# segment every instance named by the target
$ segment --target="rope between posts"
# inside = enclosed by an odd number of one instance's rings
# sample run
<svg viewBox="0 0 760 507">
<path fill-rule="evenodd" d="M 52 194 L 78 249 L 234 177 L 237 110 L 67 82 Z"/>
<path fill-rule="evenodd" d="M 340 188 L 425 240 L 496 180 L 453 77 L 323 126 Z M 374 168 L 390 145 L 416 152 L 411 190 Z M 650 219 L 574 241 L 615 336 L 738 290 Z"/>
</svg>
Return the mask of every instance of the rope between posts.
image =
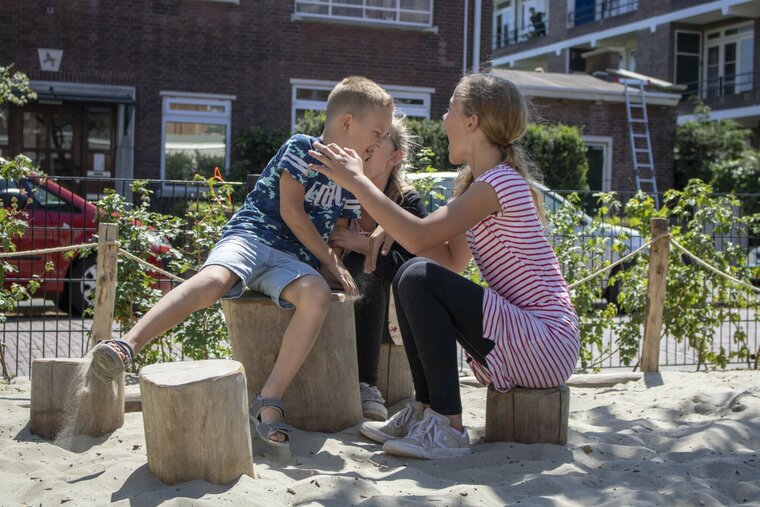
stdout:
<svg viewBox="0 0 760 507">
<path fill-rule="evenodd" d="M 44 249 L 9 252 L 4 252 L 0 253 L 0 258 L 9 258 L 25 256 L 36 254 L 42 255 L 43 254 L 70 251 L 97 247 L 98 243 L 89 243 Z M 119 245 L 118 241 L 107 242 L 101 243 L 101 245 Z"/>
<path fill-rule="evenodd" d="M 760 294 L 760 288 L 751 285 L 732 276 L 727 274 L 712 266 L 698 257 L 683 246 L 674 239 L 670 240 L 676 247 L 678 249 L 691 258 L 701 266 L 718 275 L 723 277 L 740 286 Z"/>
<path fill-rule="evenodd" d="M 670 236 L 667 232 L 650 240 L 643 245 L 622 257 L 613 263 L 599 270 L 568 286 L 568 289 L 572 289 L 588 281 L 593 279 L 606 272 L 623 263 L 649 246 L 654 242 L 664 237 Z"/>
<path fill-rule="evenodd" d="M 127 251 L 123 249 L 119 248 L 118 253 L 136 262 L 150 270 L 156 272 L 173 280 L 181 283 L 186 280 L 173 274 L 158 267 L 153 265 L 146 261 L 135 256 Z"/>
</svg>

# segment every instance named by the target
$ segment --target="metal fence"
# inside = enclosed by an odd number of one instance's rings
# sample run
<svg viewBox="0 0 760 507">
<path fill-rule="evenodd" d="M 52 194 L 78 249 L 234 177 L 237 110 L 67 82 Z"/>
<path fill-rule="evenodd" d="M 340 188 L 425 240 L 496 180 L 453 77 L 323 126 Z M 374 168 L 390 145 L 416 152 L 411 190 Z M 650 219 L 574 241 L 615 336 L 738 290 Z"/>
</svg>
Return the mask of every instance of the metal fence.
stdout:
<svg viewBox="0 0 760 507">
<path fill-rule="evenodd" d="M 11 375 L 29 375 L 33 359 L 43 357 L 80 357 L 87 351 L 92 318 L 82 312 L 82 297 L 94 288 L 94 255 L 88 257 L 55 253 L 7 259 L 17 269 L 6 281 L 6 288 L 10 281 L 24 282 L 40 277 L 44 280 L 31 299 L 17 303 L 1 325 L 1 341 L 6 372 Z M 104 194 L 105 188 L 112 188 L 131 201 L 138 198 L 129 191 L 133 180 L 56 178 L 49 180 L 34 180 L 21 183 L 30 191 L 27 206 L 29 226 L 18 246 L 19 252 L 92 241 L 97 229 L 94 221 L 95 205 L 80 197 Z M 207 185 L 202 182 L 147 181 L 147 187 L 152 191 L 150 205 L 157 212 L 179 215 L 203 205 Z M 747 345 L 756 352 L 760 346 L 760 332 L 756 306 L 739 310 L 739 318 L 728 322 L 705 322 L 704 326 L 714 334 L 711 350 L 735 351 L 734 335 L 739 326 L 747 336 Z M 697 352 L 667 336 L 661 344 L 661 365 L 692 369 L 697 363 Z M 760 238 L 751 236 L 745 228 L 736 226 L 729 233 L 712 235 L 716 245 L 739 244 L 748 255 L 760 245 Z M 621 368 L 620 357 L 612 352 L 596 355 L 600 368 Z M 600 284 L 600 306 L 614 296 L 614 286 L 610 287 L 606 275 L 593 282 Z M 546 199 L 547 209 L 550 213 L 563 204 L 568 192 L 553 192 Z M 596 198 L 591 193 L 580 193 L 581 205 L 587 214 L 595 213 Z M 242 205 L 246 192 L 246 184 L 234 183 L 235 191 L 232 201 L 232 210 Z M 607 229 L 607 234 L 620 234 L 627 221 L 619 209 L 618 221 Z M 613 350 L 617 338 L 614 328 L 605 330 L 606 349 Z M 578 248 L 584 248 L 584 225 L 578 229 Z M 619 257 L 620 252 L 604 251 L 611 261 Z M 4 200 L 12 193 L 13 186 L 6 182 Z M 157 283 L 169 285 L 175 282 L 157 277 Z M 630 319 L 630 315 L 617 315 L 617 322 Z M 55 266 L 46 272 L 45 264 L 49 261 Z M 743 361 L 736 359 L 730 363 L 741 365 Z M 742 197 L 757 200 L 759 196 L 755 195 Z M 558 240 L 549 232 L 550 242 Z M 636 240 L 629 240 L 633 250 Z M 613 222 L 613 217 L 608 214 L 607 219 Z"/>
</svg>

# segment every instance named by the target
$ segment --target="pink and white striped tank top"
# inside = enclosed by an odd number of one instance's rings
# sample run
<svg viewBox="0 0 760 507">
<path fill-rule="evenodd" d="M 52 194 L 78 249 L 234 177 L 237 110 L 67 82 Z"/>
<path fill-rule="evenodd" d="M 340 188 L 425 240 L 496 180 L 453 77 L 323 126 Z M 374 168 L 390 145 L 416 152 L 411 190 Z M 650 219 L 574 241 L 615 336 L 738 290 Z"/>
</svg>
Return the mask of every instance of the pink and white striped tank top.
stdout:
<svg viewBox="0 0 760 507">
<path fill-rule="evenodd" d="M 495 346 L 486 358 L 488 370 L 474 361 L 469 362 L 480 383 L 491 384 L 499 391 L 506 391 L 516 386 L 532 388 L 545 388 L 558 386 L 567 380 L 576 366 L 579 352 L 579 336 L 577 315 L 570 300 L 567 285 L 561 274 L 557 259 L 545 236 L 533 202 L 529 186 L 523 177 L 507 165 L 499 165 L 479 176 L 475 181 L 487 183 L 494 188 L 501 206 L 501 211 L 486 218 L 467 231 L 467 240 L 477 265 L 488 287 L 484 292 L 483 309 L 483 336 L 494 341 Z"/>
</svg>

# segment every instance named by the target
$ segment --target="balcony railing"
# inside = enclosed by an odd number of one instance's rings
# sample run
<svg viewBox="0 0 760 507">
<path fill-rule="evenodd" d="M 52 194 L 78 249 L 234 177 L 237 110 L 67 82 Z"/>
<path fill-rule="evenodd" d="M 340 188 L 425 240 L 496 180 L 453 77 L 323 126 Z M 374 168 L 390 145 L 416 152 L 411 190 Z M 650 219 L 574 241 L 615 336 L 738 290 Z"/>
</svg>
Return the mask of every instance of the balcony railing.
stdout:
<svg viewBox="0 0 760 507">
<path fill-rule="evenodd" d="M 748 72 L 739 74 L 718 77 L 705 80 L 695 81 L 680 84 L 687 86 L 687 90 L 683 94 L 684 99 L 697 94 L 701 99 L 706 100 L 713 98 L 735 95 L 753 90 L 760 77 L 760 72 Z"/>
<path fill-rule="evenodd" d="M 537 27 L 533 25 L 528 26 L 516 27 L 512 29 L 506 27 L 497 28 L 494 34 L 493 46 L 495 49 L 512 45 L 543 37 L 547 34 L 549 27 L 549 18 L 545 15 L 543 19 L 542 25 Z"/>
<path fill-rule="evenodd" d="M 613 17 L 638 10 L 638 0 L 604 0 L 604 1 L 568 12 L 568 27 L 572 27 L 595 21 Z"/>
<path fill-rule="evenodd" d="M 432 27 L 432 0 L 415 0 L 411 1 L 397 0 L 386 1 L 381 4 L 371 0 L 295 0 L 295 15 L 299 17 L 341 21 L 375 23 L 415 27 Z"/>
</svg>

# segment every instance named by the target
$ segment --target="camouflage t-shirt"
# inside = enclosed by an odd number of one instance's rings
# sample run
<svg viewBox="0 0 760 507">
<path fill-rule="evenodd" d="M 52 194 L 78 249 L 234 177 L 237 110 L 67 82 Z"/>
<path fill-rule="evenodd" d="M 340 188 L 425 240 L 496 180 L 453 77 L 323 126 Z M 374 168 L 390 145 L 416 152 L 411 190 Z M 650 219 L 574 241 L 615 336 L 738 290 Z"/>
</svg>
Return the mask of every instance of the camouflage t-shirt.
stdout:
<svg viewBox="0 0 760 507">
<path fill-rule="evenodd" d="M 319 262 L 315 256 L 305 248 L 291 231 L 280 215 L 280 178 L 283 170 L 288 172 L 305 189 L 304 210 L 326 243 L 338 218 L 357 218 L 361 212 L 358 200 L 350 193 L 325 176 L 308 168 L 309 163 L 320 163 L 307 154 L 313 143 L 322 139 L 296 133 L 279 150 L 263 171 L 254 188 L 247 196 L 244 206 L 236 212 L 223 229 L 223 237 L 233 234 L 254 234 L 260 242 L 278 250 L 295 254 L 304 262 L 318 268 Z"/>
</svg>

